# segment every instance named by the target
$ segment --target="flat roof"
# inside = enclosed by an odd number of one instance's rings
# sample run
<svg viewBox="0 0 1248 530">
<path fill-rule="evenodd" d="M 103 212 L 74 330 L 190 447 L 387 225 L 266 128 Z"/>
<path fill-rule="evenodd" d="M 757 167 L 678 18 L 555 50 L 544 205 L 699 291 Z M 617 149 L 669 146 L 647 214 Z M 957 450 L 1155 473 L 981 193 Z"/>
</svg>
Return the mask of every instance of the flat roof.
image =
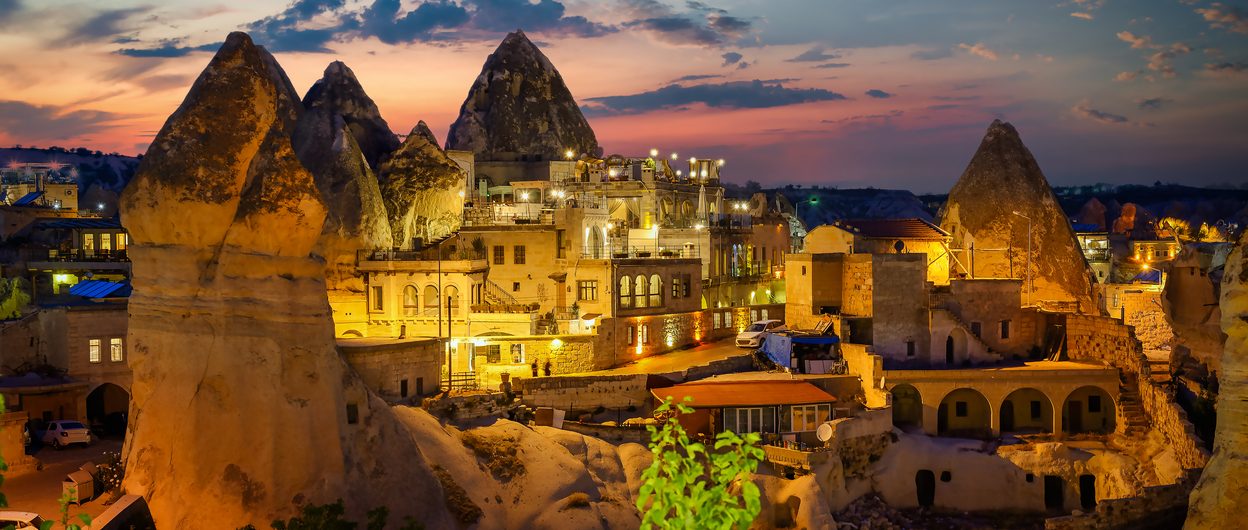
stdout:
<svg viewBox="0 0 1248 530">
<path fill-rule="evenodd" d="M 925 220 L 918 218 L 902 218 L 900 219 L 846 219 L 835 222 L 840 227 L 845 228 L 869 238 L 906 239 L 935 240 L 943 240 L 951 235 L 937 226 Z"/>
<path fill-rule="evenodd" d="M 794 405 L 837 402 L 836 398 L 811 383 L 798 380 L 750 380 L 746 381 L 701 381 L 652 390 L 652 395 L 661 400 L 671 398 L 678 403 L 687 397 L 692 399 L 690 406 L 697 408 L 712 408 L 769 405 Z"/>
</svg>

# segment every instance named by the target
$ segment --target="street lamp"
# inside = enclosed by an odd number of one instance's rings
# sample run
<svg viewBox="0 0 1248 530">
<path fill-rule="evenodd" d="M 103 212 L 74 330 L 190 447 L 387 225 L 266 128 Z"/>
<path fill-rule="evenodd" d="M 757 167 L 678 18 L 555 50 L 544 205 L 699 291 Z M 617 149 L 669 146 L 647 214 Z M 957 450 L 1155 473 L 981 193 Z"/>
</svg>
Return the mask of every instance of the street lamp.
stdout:
<svg viewBox="0 0 1248 530">
<path fill-rule="evenodd" d="M 1031 249 L 1032 233 L 1032 222 L 1031 218 L 1017 211 L 1013 211 L 1012 214 L 1026 219 L 1028 223 L 1028 234 L 1027 257 L 1026 265 L 1027 267 L 1025 284 L 1027 287 L 1026 305 L 1030 305 L 1031 293 L 1032 287 L 1031 283 L 1032 273 L 1030 264 L 1032 251 Z"/>
</svg>

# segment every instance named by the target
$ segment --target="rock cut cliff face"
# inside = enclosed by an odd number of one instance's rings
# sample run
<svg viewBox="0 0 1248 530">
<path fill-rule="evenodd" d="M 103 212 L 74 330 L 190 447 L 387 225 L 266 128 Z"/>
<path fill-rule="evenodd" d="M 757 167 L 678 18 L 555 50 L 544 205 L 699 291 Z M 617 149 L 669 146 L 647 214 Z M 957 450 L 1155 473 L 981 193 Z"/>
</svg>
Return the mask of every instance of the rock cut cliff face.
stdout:
<svg viewBox="0 0 1248 530">
<path fill-rule="evenodd" d="M 422 120 L 411 132 L 400 147 L 380 168 L 381 192 L 389 217 L 390 226 L 396 245 L 407 248 L 416 237 L 426 242 L 449 235 L 460 228 L 466 181 L 465 171 L 439 147 L 436 138 Z"/>
<path fill-rule="evenodd" d="M 1248 232 L 1245 232 L 1226 262 L 1220 296 L 1221 326 L 1226 338 L 1221 360 L 1217 405 L 1217 420 L 1213 454 L 1191 496 L 1188 516 L 1185 527 L 1193 529 L 1216 528 L 1237 528 L 1242 526 L 1242 507 L 1248 500 Z"/>
<path fill-rule="evenodd" d="M 134 373 L 132 413 L 126 447 L 125 491 L 145 496 L 161 528 L 233 528 L 292 515 L 296 503 L 344 500 L 354 515 L 383 504 L 397 515 L 411 515 L 438 529 L 454 523 L 441 507 L 442 491 L 410 433 L 383 402 L 371 394 L 336 351 L 321 262 L 313 255 L 327 211 L 312 175 L 297 159 L 289 137 L 302 109 L 291 86 L 271 56 L 242 33 L 231 34 L 176 111 L 163 126 L 122 197 L 122 222 L 130 232 L 134 290 L 129 302 L 129 363 Z M 411 507 L 411 498 L 428 499 L 433 508 Z"/>
<path fill-rule="evenodd" d="M 336 61 L 327 68 L 323 78 L 317 82 L 304 98 L 306 107 L 293 132 L 291 142 L 302 164 L 313 173 L 316 184 L 327 207 L 327 218 L 316 252 L 326 259 L 326 278 L 329 289 L 364 292 L 363 280 L 356 273 L 356 251 L 391 247 L 393 242 L 387 215 L 377 180 L 358 141 L 376 143 L 369 131 L 377 132 L 381 129 L 360 129 L 359 123 L 377 123 L 359 119 L 361 105 L 343 104 L 342 100 L 371 102 L 345 64 Z M 379 127 L 386 127 L 378 116 Z M 344 93 L 356 95 L 344 98 Z"/>
<path fill-rule="evenodd" d="M 479 160 L 511 160 L 516 155 L 540 155 L 545 160 L 561 160 L 567 150 L 594 155 L 601 153 L 596 137 L 558 71 L 544 54 L 520 30 L 508 35 L 486 61 L 461 108 L 459 117 L 451 127 L 446 144 L 447 149 L 473 151 Z"/>
<path fill-rule="evenodd" d="M 974 260 L 975 277 L 1011 277 L 1011 264 L 1014 278 L 1024 278 L 1030 262 L 1033 283 L 1030 298 L 1033 302 L 1078 302 L 1083 311 L 1091 311 L 1091 274 L 1068 220 L 1037 163 L 1012 125 L 994 119 L 968 166 L 953 188 L 939 214 L 940 226 L 953 235 L 955 247 L 966 249 L 958 258 L 969 268 L 969 249 L 972 242 L 976 249 Z M 1028 221 L 1023 215 L 1031 219 L 1031 254 L 1028 260 Z"/>
</svg>

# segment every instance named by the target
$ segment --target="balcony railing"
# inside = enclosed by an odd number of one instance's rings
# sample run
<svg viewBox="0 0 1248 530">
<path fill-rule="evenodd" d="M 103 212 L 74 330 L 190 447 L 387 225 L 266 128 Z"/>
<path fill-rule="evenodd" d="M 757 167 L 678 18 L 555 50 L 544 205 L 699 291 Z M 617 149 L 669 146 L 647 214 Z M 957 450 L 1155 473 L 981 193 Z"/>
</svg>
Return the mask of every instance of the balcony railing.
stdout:
<svg viewBox="0 0 1248 530">
<path fill-rule="evenodd" d="M 581 257 L 585 259 L 648 259 L 661 258 L 665 259 L 700 258 L 699 247 L 672 247 L 655 245 L 645 246 L 634 246 L 615 248 L 608 251 L 600 248 L 586 247 L 582 249 Z"/>
<path fill-rule="evenodd" d="M 88 250 L 76 249 L 68 251 L 61 251 L 57 249 L 30 249 L 27 254 L 27 261 L 68 262 L 130 262 L 126 250 Z"/>
<path fill-rule="evenodd" d="M 370 250 L 357 250 L 357 259 L 362 262 L 367 261 L 435 261 L 440 258 L 445 261 L 454 260 L 481 260 L 486 259 L 486 251 L 468 248 L 458 249 L 452 251 L 448 249 L 429 248 L 421 250 L 388 250 L 384 249 Z"/>
<path fill-rule="evenodd" d="M 1083 251 L 1086 259 L 1091 262 L 1100 261 L 1109 261 L 1110 257 L 1109 253 L 1109 249 L 1084 249 Z"/>
<path fill-rule="evenodd" d="M 794 448 L 782 447 L 774 445 L 763 445 L 765 459 L 771 463 L 787 467 L 808 470 L 826 461 L 831 453 L 827 451 L 806 451 Z"/>
</svg>

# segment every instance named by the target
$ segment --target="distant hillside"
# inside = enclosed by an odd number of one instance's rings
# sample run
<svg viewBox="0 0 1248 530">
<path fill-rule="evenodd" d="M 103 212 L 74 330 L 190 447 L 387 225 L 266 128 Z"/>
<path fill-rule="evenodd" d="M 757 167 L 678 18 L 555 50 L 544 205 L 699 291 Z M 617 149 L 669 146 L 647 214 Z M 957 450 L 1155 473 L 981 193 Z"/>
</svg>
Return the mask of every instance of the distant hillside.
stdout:
<svg viewBox="0 0 1248 530">
<path fill-rule="evenodd" d="M 142 158 L 122 155 L 115 153 L 104 153 L 83 148 L 67 148 L 55 147 L 43 148 L 9 147 L 0 149 L 0 164 L 19 163 L 42 163 L 55 162 L 74 165 L 79 169 L 79 189 L 84 193 L 94 184 L 99 184 L 104 190 L 114 193 L 119 193 L 134 174 Z"/>
</svg>

